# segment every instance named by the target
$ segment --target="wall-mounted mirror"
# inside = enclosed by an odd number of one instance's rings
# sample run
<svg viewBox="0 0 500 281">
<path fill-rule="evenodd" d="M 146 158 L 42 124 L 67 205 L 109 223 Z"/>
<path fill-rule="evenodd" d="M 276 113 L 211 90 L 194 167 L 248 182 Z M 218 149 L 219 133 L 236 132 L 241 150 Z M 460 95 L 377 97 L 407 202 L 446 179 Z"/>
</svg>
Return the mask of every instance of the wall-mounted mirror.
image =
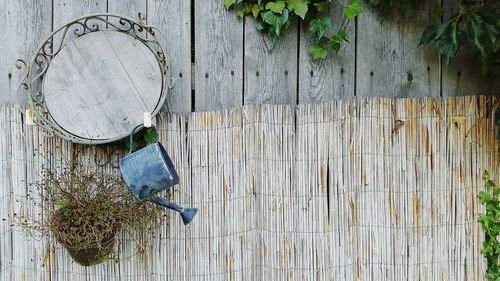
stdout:
<svg viewBox="0 0 500 281">
<path fill-rule="evenodd" d="M 157 39 L 153 28 L 145 25 L 142 20 L 137 21 L 124 17 L 108 14 L 101 14 L 83 17 L 72 21 L 54 31 L 40 47 L 27 67 L 27 74 L 23 85 L 29 91 L 36 123 L 48 132 L 77 143 L 107 143 L 126 137 L 134 127 L 144 122 L 144 112 L 149 112 L 153 116 L 159 111 L 165 99 L 169 83 L 167 59 Z"/>
</svg>

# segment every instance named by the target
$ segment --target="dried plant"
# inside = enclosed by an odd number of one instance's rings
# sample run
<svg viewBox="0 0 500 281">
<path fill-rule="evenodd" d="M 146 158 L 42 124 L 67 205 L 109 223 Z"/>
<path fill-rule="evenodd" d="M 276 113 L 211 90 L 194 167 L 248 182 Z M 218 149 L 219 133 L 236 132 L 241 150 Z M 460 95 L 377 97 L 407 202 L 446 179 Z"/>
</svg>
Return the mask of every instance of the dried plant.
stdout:
<svg viewBox="0 0 500 281">
<path fill-rule="evenodd" d="M 25 217 L 18 220 L 22 227 L 35 236 L 52 234 L 54 238 L 69 250 L 77 251 L 91 248 L 102 249 L 110 246 L 110 242 L 120 230 L 127 231 L 136 243 L 137 254 L 143 253 L 150 243 L 154 235 L 153 230 L 158 224 L 161 217 L 166 215 L 162 208 L 148 202 L 138 201 L 134 198 L 120 177 L 109 175 L 98 170 L 87 171 L 80 164 L 70 163 L 62 171 L 56 172 L 49 168 L 43 168 L 40 180 L 32 184 L 33 190 L 26 196 L 32 204 L 40 206 L 42 211 L 38 217 L 33 218 Z"/>
</svg>

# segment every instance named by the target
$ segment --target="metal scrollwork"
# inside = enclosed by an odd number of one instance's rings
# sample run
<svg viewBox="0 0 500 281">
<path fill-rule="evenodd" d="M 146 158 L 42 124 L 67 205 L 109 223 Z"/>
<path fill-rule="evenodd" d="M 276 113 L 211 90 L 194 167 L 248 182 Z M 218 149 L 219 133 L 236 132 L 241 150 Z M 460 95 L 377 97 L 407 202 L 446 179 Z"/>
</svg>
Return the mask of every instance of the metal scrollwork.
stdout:
<svg viewBox="0 0 500 281">
<path fill-rule="evenodd" d="M 152 115 L 156 115 L 164 102 L 166 97 L 167 91 L 171 86 L 171 82 L 169 72 L 169 62 L 157 38 L 154 27 L 146 25 L 144 16 L 140 13 L 137 21 L 127 17 L 104 13 L 90 15 L 75 19 L 60 27 L 50 34 L 47 38 L 37 49 L 33 57 L 29 63 L 21 59 L 16 61 L 16 67 L 25 71 L 24 77 L 19 87 L 28 91 L 34 114 L 34 122 L 49 136 L 56 135 L 64 139 L 75 142 L 87 144 L 102 143 L 91 139 L 85 139 L 67 132 L 65 129 L 58 125 L 49 113 L 45 102 L 44 95 L 41 89 L 41 82 L 52 60 L 64 46 L 68 42 L 76 38 L 92 32 L 108 30 L 122 32 L 132 36 L 146 45 L 152 52 L 155 56 L 158 62 L 162 76 L 163 84 L 159 103 L 152 113 Z"/>
</svg>

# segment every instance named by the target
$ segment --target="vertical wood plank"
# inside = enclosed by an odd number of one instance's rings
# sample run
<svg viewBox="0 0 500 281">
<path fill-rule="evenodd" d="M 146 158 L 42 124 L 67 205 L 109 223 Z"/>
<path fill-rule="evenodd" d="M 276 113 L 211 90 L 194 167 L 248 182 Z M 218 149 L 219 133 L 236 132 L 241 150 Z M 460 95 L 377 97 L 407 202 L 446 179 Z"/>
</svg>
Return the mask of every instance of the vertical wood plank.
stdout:
<svg viewBox="0 0 500 281">
<path fill-rule="evenodd" d="M 252 16 L 245 17 L 244 56 L 244 104 L 268 103 L 273 104 L 295 104 L 297 91 L 297 60 L 296 62 L 298 36 L 297 21 L 293 21 L 287 30 L 283 32 L 283 36 L 274 49 L 271 42 L 266 35 L 258 31 L 255 26 L 255 21 Z"/>
<path fill-rule="evenodd" d="M 3 28 L 0 32 L 0 104 L 11 102 L 24 105 L 28 103 L 25 91 L 17 91 L 23 75 L 23 71 L 16 69 L 15 65 L 16 59 L 25 59 L 28 64 L 34 52 L 41 42 L 51 31 L 51 23 L 52 19 L 51 12 L 52 6 L 50 0 L 36 1 L 29 1 L 5 0 L 0 2 L 0 8 L 2 12 L 0 19 L 0 24 Z"/>
<path fill-rule="evenodd" d="M 299 84 L 299 104 L 328 102 L 336 99 L 354 96 L 355 66 L 355 24 L 354 20 L 348 22 L 343 16 L 343 6 L 340 4 L 347 4 L 348 0 L 332 1 L 328 16 L 331 18 L 333 24 L 331 30 L 335 32 L 343 27 L 347 32 L 350 43 L 346 43 L 340 50 L 338 56 L 333 53 L 328 56 L 326 60 L 320 61 L 313 61 L 309 54 L 309 45 L 312 40 L 307 26 L 301 26 L 300 31 L 300 43 L 299 74 L 298 78 Z"/>
<path fill-rule="evenodd" d="M 191 85 L 192 80 L 191 73 L 191 1 L 185 0 L 161 1 L 163 0 L 148 0 L 148 24 L 158 28 L 160 31 L 156 34 L 159 41 L 170 59 L 170 74 L 174 84 L 173 88 L 169 90 L 166 102 L 166 110 L 174 112 L 190 112 L 192 108 Z"/>
<path fill-rule="evenodd" d="M 195 21 L 195 102 L 195 111 L 219 110 L 242 105 L 243 49 L 243 22 L 238 20 L 233 11 L 227 12 L 221 0 L 208 0 L 204 1 L 195 1 L 195 9 L 194 13 Z"/>
<path fill-rule="evenodd" d="M 357 65 L 356 78 L 356 96 L 408 97 L 425 96 L 439 96 L 440 78 L 439 57 L 436 51 L 430 48 L 419 48 L 418 43 L 425 25 L 432 23 L 431 8 L 440 1 L 433 0 L 423 3 L 419 2 L 415 17 L 406 21 L 398 11 L 388 15 L 381 15 L 376 9 L 365 3 L 363 7 L 364 11 L 358 18 L 357 27 L 357 54 L 356 61 Z"/>
<path fill-rule="evenodd" d="M 65 24 L 72 19 L 90 14 L 97 13 L 103 13 L 107 12 L 107 0 L 86 0 L 82 1 L 60 0 L 53 0 L 53 21 L 54 29 L 60 26 Z"/>
<path fill-rule="evenodd" d="M 138 14 L 140 11 L 143 15 L 148 16 L 146 8 L 147 6 L 147 0 L 129 0 L 125 1 L 115 0 L 107 0 L 107 12 L 121 16 L 126 16 L 136 20 L 138 19 Z"/>
<path fill-rule="evenodd" d="M 443 59 L 442 65 L 442 95 L 445 96 L 482 95 L 498 95 L 500 92 L 500 79 L 491 75 L 483 75 L 481 71 L 480 55 L 475 47 L 468 43 L 460 48 L 455 59 L 451 61 L 449 65 L 446 65 Z M 445 20 L 458 12 L 460 8 L 460 0 L 443 0 L 443 5 L 445 8 Z"/>
</svg>

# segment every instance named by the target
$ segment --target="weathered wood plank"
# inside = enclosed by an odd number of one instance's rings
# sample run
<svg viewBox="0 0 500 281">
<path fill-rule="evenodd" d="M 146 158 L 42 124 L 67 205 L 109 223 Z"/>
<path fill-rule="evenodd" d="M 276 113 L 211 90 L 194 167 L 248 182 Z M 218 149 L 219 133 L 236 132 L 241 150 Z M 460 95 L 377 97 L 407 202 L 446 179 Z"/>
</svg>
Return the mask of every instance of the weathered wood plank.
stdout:
<svg viewBox="0 0 500 281">
<path fill-rule="evenodd" d="M 456 58 L 447 66 L 443 59 L 442 72 L 442 96 L 483 95 L 498 95 L 500 92 L 500 79 L 492 75 L 482 75 L 480 56 L 476 48 L 469 43 L 461 47 L 457 54 Z M 460 8 L 460 0 L 444 0 L 443 5 L 445 8 L 445 20 L 458 12 Z"/>
<path fill-rule="evenodd" d="M 0 71 L 0 104 L 11 102 L 26 105 L 28 101 L 25 91 L 17 91 L 23 77 L 23 72 L 16 69 L 15 65 L 16 59 L 25 59 L 27 63 L 32 57 L 34 52 L 41 42 L 51 31 L 52 18 L 51 13 L 52 6 L 50 1 L 46 0 L 40 1 L 28 1 L 6 0 L 0 2 L 0 8 L 2 12 L 2 17 L 0 17 L 0 23 L 3 28 L 0 32 Z"/>
<path fill-rule="evenodd" d="M 427 96 L 439 96 L 440 78 L 439 56 L 434 49 L 417 47 L 423 30 L 426 24 L 432 23 L 431 8 L 440 2 L 433 0 L 418 4 L 416 16 L 409 20 L 405 20 L 397 11 L 389 15 L 380 15 L 374 8 L 367 4 L 363 5 L 364 12 L 358 18 L 357 26 L 356 59 L 357 68 L 356 75 L 356 96 L 406 97 Z"/>
<path fill-rule="evenodd" d="M 179 112 L 190 112 L 192 108 L 191 86 L 193 77 L 191 71 L 191 15 L 191 1 L 181 0 L 168 1 L 156 0 L 148 0 L 148 24 L 158 28 L 157 37 L 164 50 L 170 59 L 170 74 L 172 78 L 174 86 L 169 90 L 165 106 L 166 111 Z"/>
<path fill-rule="evenodd" d="M 294 20 L 287 30 L 283 32 L 283 37 L 277 44 L 276 48 L 272 49 L 272 44 L 266 35 L 258 31 L 255 26 L 255 22 L 252 16 L 247 16 L 244 21 L 245 26 L 244 47 L 244 104 L 268 103 L 273 104 L 295 104 L 297 92 L 297 49 L 298 33 L 297 22 Z"/>
<path fill-rule="evenodd" d="M 53 19 L 54 29 L 62 25 L 75 18 L 83 16 L 90 14 L 99 13 L 103 13 L 107 12 L 107 0 L 88 0 L 82 1 L 60 0 L 53 0 Z"/>
<path fill-rule="evenodd" d="M 137 21 L 139 12 L 141 12 L 143 16 L 148 16 L 146 8 L 149 0 L 129 0 L 125 1 L 115 0 L 107 0 L 107 12 L 121 16 L 126 16 L 131 18 Z"/>
<path fill-rule="evenodd" d="M 208 0 L 206 1 L 195 1 L 194 13 L 195 21 L 195 99 L 195 111 L 203 111 L 221 109 L 242 105 L 243 51 L 243 22 L 238 20 L 233 11 L 227 12 L 221 0 Z"/>
<path fill-rule="evenodd" d="M 299 84 L 299 89 L 298 100 L 299 104 L 328 102 L 339 98 L 354 97 L 355 65 L 355 24 L 354 20 L 348 22 L 343 15 L 343 5 L 350 1 L 343 0 L 341 1 L 332 1 L 328 16 L 332 19 L 333 25 L 330 32 L 335 32 L 341 28 L 347 30 L 349 43 L 346 43 L 341 49 L 337 56 L 333 53 L 328 56 L 326 60 L 320 61 L 313 61 L 308 53 L 309 45 L 312 40 L 307 26 L 301 26 L 300 31 L 300 40 L 299 74 L 298 78 Z"/>
</svg>

